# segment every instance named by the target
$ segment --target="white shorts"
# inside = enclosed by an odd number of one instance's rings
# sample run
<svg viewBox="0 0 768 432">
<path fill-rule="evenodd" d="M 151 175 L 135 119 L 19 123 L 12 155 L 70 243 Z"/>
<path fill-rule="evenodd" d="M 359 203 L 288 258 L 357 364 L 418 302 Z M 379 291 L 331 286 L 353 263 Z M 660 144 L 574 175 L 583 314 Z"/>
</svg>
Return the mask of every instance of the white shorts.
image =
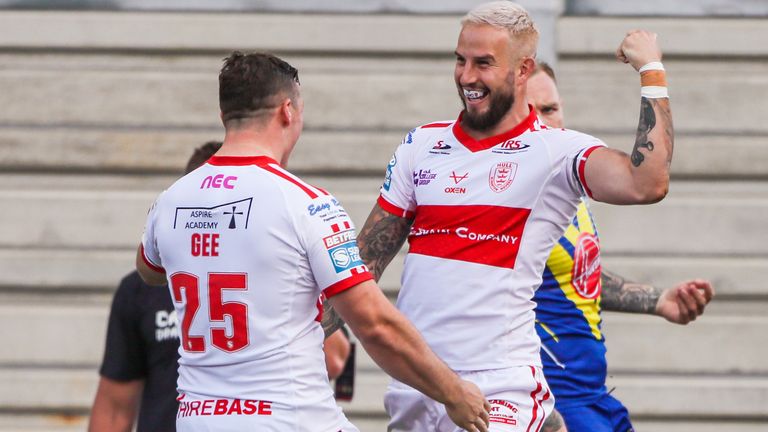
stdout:
<svg viewBox="0 0 768 432">
<path fill-rule="evenodd" d="M 333 399 L 319 403 L 295 404 L 288 405 L 269 401 L 197 397 L 186 394 L 180 397 L 176 421 L 177 432 L 238 432 L 242 431 L 281 432 L 291 431 L 302 432 L 360 432 L 357 428 L 348 421 Z"/>
<path fill-rule="evenodd" d="M 554 409 L 554 397 L 550 391 L 540 367 L 529 366 L 480 371 L 458 372 L 461 377 L 476 384 L 483 392 L 491 404 L 490 423 L 489 432 L 539 432 L 544 420 Z M 406 385 L 393 380 L 388 387 L 384 400 L 385 408 L 391 419 L 388 428 L 389 432 L 455 432 L 461 430 L 449 419 L 444 406 Z"/>
</svg>

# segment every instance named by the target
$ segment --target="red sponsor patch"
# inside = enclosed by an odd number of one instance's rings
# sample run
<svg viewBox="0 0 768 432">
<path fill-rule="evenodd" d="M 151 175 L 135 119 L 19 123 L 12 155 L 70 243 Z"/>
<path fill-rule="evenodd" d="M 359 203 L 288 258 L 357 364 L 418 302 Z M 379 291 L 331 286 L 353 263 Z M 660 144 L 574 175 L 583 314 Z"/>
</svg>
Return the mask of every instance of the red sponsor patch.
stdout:
<svg viewBox="0 0 768 432">
<path fill-rule="evenodd" d="M 511 162 L 499 162 L 490 169 L 489 178 L 489 183 L 490 187 L 494 192 L 499 193 L 509 188 L 515 177 L 518 167 L 517 163 Z"/>
<path fill-rule="evenodd" d="M 494 399 L 488 401 L 491 406 L 491 409 L 489 415 L 489 421 L 493 423 L 498 423 L 510 425 L 517 425 L 517 417 L 518 409 L 512 402 L 505 400 L 498 400 Z"/>
<path fill-rule="evenodd" d="M 579 237 L 576 243 L 574 253 L 574 264 L 572 274 L 572 284 L 577 294 L 584 298 L 593 299 L 599 296 L 601 292 L 601 265 L 599 253 L 599 241 L 596 236 L 590 233 L 582 233 Z"/>
<path fill-rule="evenodd" d="M 530 209 L 526 209 L 484 205 L 450 206 L 429 205 L 417 207 L 416 217 L 409 236 L 410 253 L 413 253 L 506 268 L 514 268 L 526 222 L 530 213 Z"/>
</svg>

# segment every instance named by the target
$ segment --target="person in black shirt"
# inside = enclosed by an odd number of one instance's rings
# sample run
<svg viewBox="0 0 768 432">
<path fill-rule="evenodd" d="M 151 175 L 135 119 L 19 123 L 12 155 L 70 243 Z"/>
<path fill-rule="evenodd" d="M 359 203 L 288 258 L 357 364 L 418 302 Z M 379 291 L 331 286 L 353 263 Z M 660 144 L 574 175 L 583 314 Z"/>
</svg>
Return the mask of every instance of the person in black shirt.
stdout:
<svg viewBox="0 0 768 432">
<path fill-rule="evenodd" d="M 110 313 L 104 355 L 100 371 L 100 379 L 90 418 L 89 432 L 114 431 L 131 431 L 138 412 L 137 432 L 150 431 L 154 432 L 175 431 L 175 419 L 178 406 L 176 399 L 176 390 L 179 332 L 177 316 L 167 287 L 149 286 L 142 281 L 137 272 L 133 271 L 122 280 L 114 296 Z M 189 173 L 207 161 L 221 146 L 221 142 L 211 141 L 196 149 L 188 162 L 185 172 Z"/>
</svg>

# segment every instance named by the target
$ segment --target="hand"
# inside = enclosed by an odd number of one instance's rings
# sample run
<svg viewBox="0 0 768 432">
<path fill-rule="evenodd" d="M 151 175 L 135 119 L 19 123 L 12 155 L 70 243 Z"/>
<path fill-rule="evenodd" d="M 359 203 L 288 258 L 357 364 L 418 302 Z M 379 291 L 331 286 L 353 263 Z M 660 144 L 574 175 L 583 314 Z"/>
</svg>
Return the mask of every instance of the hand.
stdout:
<svg viewBox="0 0 768 432">
<path fill-rule="evenodd" d="M 686 324 L 694 320 L 704 312 L 705 307 L 711 300 L 714 296 L 714 289 L 709 281 L 697 279 L 678 284 L 676 287 L 669 288 L 662 292 L 655 309 L 656 314 L 663 317 L 671 322 L 679 324 Z"/>
<path fill-rule="evenodd" d="M 450 418 L 456 425 L 465 430 L 471 432 L 487 432 L 489 424 L 489 413 L 491 406 L 479 388 L 474 384 L 468 381 L 460 380 L 460 386 L 451 402 L 445 403 L 447 413 Z"/>
<path fill-rule="evenodd" d="M 631 64 L 634 69 L 638 71 L 640 68 L 648 63 L 661 61 L 662 54 L 657 42 L 657 34 L 642 30 L 633 30 L 628 32 L 624 39 L 616 51 L 616 56 L 619 61 Z"/>
</svg>

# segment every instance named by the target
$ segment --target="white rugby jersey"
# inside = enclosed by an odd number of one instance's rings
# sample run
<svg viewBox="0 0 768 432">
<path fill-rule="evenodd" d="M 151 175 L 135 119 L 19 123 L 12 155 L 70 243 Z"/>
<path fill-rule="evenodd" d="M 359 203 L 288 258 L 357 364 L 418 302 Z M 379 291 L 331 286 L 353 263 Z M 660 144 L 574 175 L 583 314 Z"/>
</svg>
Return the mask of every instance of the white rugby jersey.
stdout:
<svg viewBox="0 0 768 432">
<path fill-rule="evenodd" d="M 470 137 L 460 126 L 460 121 L 427 124 L 410 131 L 390 161 L 378 203 L 383 209 L 398 216 L 414 218 L 397 306 L 416 326 L 434 351 L 455 370 L 479 370 L 528 365 L 540 365 L 539 340 L 534 327 L 534 291 L 540 284 L 545 262 L 555 242 L 563 233 L 574 214 L 583 194 L 590 192 L 584 180 L 584 166 L 589 153 L 604 144 L 596 138 L 570 130 L 548 128 L 541 123 L 531 106 L 529 117 L 506 133 L 478 141 Z"/>
<path fill-rule="evenodd" d="M 353 223 L 338 201 L 324 190 L 311 186 L 282 168 L 269 157 L 214 157 L 205 164 L 179 180 L 160 196 L 149 213 L 142 243 L 146 264 L 167 273 L 171 294 L 182 326 L 178 391 L 195 395 L 271 401 L 276 404 L 301 398 L 302 404 L 309 404 L 315 399 L 332 399 L 322 351 L 323 333 L 320 323 L 321 293 L 329 298 L 372 277 L 360 259 Z"/>
</svg>

